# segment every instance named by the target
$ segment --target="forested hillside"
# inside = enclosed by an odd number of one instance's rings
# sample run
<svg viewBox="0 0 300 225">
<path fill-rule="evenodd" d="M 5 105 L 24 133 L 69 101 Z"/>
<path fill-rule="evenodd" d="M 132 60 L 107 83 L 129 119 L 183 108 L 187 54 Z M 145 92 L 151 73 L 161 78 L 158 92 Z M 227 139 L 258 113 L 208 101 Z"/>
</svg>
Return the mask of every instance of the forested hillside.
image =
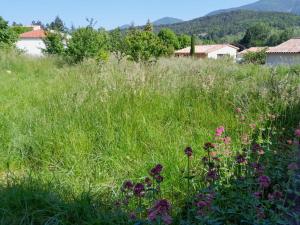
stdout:
<svg viewBox="0 0 300 225">
<path fill-rule="evenodd" d="M 288 13 L 270 12 L 260 12 L 239 10 L 241 11 L 237 11 L 229 12 L 211 16 L 207 16 L 184 22 L 170 25 L 155 26 L 155 31 L 159 32 L 158 31 L 164 28 L 169 28 L 173 30 L 179 34 L 193 34 L 197 36 L 217 41 L 226 38 L 234 40 L 239 38 L 244 35 L 245 31 L 250 27 L 258 23 L 263 23 L 268 26 L 275 30 L 294 29 L 296 32 L 300 25 L 300 16 Z"/>
</svg>

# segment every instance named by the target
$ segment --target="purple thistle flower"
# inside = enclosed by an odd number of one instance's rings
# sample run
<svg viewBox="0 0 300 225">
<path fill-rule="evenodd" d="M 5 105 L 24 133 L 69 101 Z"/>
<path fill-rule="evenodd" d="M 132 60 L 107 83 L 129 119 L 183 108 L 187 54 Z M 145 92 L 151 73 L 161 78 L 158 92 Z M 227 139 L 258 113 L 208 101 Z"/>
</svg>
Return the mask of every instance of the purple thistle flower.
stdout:
<svg viewBox="0 0 300 225">
<path fill-rule="evenodd" d="M 259 185 L 260 183 L 261 188 L 268 188 L 270 186 L 271 182 L 271 179 L 267 176 L 263 175 L 258 178 Z"/>
<path fill-rule="evenodd" d="M 157 182 L 159 183 L 163 182 L 164 179 L 163 176 L 159 175 L 157 175 L 154 177 Z"/>
<path fill-rule="evenodd" d="M 298 163 L 292 163 L 288 165 L 288 170 L 293 171 L 295 171 L 299 169 L 298 165 L 296 164 Z"/>
<path fill-rule="evenodd" d="M 236 162 L 239 164 L 243 164 L 248 162 L 247 161 L 245 157 L 243 155 L 239 154 L 238 154 L 236 158 Z"/>
<path fill-rule="evenodd" d="M 136 184 L 134 187 L 134 191 L 133 189 L 134 194 L 138 197 L 143 197 L 145 193 L 145 186 L 141 183 Z"/>
<path fill-rule="evenodd" d="M 150 221 L 154 221 L 160 217 L 165 224 L 170 224 L 172 223 L 172 219 L 169 215 L 170 208 L 170 204 L 167 200 L 163 199 L 158 201 L 154 204 L 154 205 L 148 212 L 148 218 Z"/>
<path fill-rule="evenodd" d="M 163 168 L 164 167 L 160 164 L 156 165 L 155 167 L 150 170 L 150 175 L 153 176 L 158 175 L 162 172 Z"/>
<path fill-rule="evenodd" d="M 126 190 L 132 190 L 134 186 L 133 182 L 129 180 L 127 182 L 126 180 L 123 184 L 123 189 Z"/>
<path fill-rule="evenodd" d="M 187 147 L 184 151 L 187 156 L 190 157 L 193 155 L 193 151 L 191 147 Z"/>
</svg>

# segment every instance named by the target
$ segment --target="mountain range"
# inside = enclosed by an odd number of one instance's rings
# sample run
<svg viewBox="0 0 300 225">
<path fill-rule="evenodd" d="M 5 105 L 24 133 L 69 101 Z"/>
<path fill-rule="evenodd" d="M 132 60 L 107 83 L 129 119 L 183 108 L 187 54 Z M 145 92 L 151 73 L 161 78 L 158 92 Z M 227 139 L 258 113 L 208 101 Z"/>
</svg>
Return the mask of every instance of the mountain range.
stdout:
<svg viewBox="0 0 300 225">
<path fill-rule="evenodd" d="M 227 9 L 220 10 L 214 11 L 208 14 L 209 16 L 231 11 L 242 10 L 263 11 L 268 12 L 266 11 L 277 12 L 283 12 L 296 14 L 300 15 L 300 0 L 262 0 L 249 4 L 240 7 Z"/>
</svg>

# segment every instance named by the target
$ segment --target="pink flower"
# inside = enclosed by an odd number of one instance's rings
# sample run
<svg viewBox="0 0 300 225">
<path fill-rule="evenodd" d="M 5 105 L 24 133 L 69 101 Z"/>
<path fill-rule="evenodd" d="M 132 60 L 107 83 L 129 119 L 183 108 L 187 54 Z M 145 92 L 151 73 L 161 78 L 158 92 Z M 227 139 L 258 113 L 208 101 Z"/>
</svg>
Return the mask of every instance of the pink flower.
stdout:
<svg viewBox="0 0 300 225">
<path fill-rule="evenodd" d="M 271 184 L 271 179 L 267 176 L 263 175 L 259 177 L 258 180 L 261 187 L 262 188 L 268 188 Z"/>
<path fill-rule="evenodd" d="M 215 136 L 217 137 L 221 137 L 225 131 L 225 130 L 224 126 L 221 126 L 217 128 L 216 131 Z"/>
<path fill-rule="evenodd" d="M 295 136 L 298 138 L 300 138 L 300 129 L 296 129 L 295 132 Z"/>
<path fill-rule="evenodd" d="M 229 145 L 231 142 L 231 138 L 227 136 L 224 138 L 223 137 L 223 141 L 225 145 Z"/>
</svg>

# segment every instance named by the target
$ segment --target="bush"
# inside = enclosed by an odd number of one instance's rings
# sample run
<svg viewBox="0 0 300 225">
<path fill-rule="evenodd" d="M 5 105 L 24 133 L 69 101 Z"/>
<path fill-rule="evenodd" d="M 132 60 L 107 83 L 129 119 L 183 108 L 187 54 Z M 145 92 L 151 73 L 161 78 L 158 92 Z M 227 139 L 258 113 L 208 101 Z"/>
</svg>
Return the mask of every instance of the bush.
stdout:
<svg viewBox="0 0 300 225">
<path fill-rule="evenodd" d="M 64 43 L 64 39 L 62 34 L 57 32 L 48 32 L 46 37 L 44 40 L 45 46 L 46 44 L 46 49 L 43 51 L 47 54 L 54 55 L 62 55 L 65 51 Z"/>
<path fill-rule="evenodd" d="M 6 21 L 1 17 L 0 18 L 0 48 L 11 47 L 14 45 L 17 40 L 18 36 L 16 32 L 15 32 L 8 26 L 8 22 Z"/>
<path fill-rule="evenodd" d="M 101 53 L 102 55 L 105 50 L 106 52 L 108 47 L 107 44 L 107 38 L 108 40 L 106 33 L 102 31 L 97 31 L 90 27 L 85 27 L 87 28 L 80 28 L 75 31 L 67 45 L 67 55 L 71 60 L 71 61 L 76 63 L 81 62 L 85 59 L 88 58 L 92 58 L 96 59 L 99 55 Z"/>
<path fill-rule="evenodd" d="M 128 47 L 127 53 L 129 57 L 130 60 L 137 62 L 148 62 L 155 61 L 161 56 L 165 54 L 166 54 L 166 49 L 160 39 L 153 32 L 137 30 L 133 30 L 128 33 L 126 37 L 126 44 Z"/>
<path fill-rule="evenodd" d="M 246 63 L 258 64 L 262 65 L 266 63 L 266 56 L 267 58 L 266 50 L 268 49 L 264 49 L 264 50 L 257 52 L 249 52 L 244 55 L 244 57 L 243 61 Z"/>
</svg>

